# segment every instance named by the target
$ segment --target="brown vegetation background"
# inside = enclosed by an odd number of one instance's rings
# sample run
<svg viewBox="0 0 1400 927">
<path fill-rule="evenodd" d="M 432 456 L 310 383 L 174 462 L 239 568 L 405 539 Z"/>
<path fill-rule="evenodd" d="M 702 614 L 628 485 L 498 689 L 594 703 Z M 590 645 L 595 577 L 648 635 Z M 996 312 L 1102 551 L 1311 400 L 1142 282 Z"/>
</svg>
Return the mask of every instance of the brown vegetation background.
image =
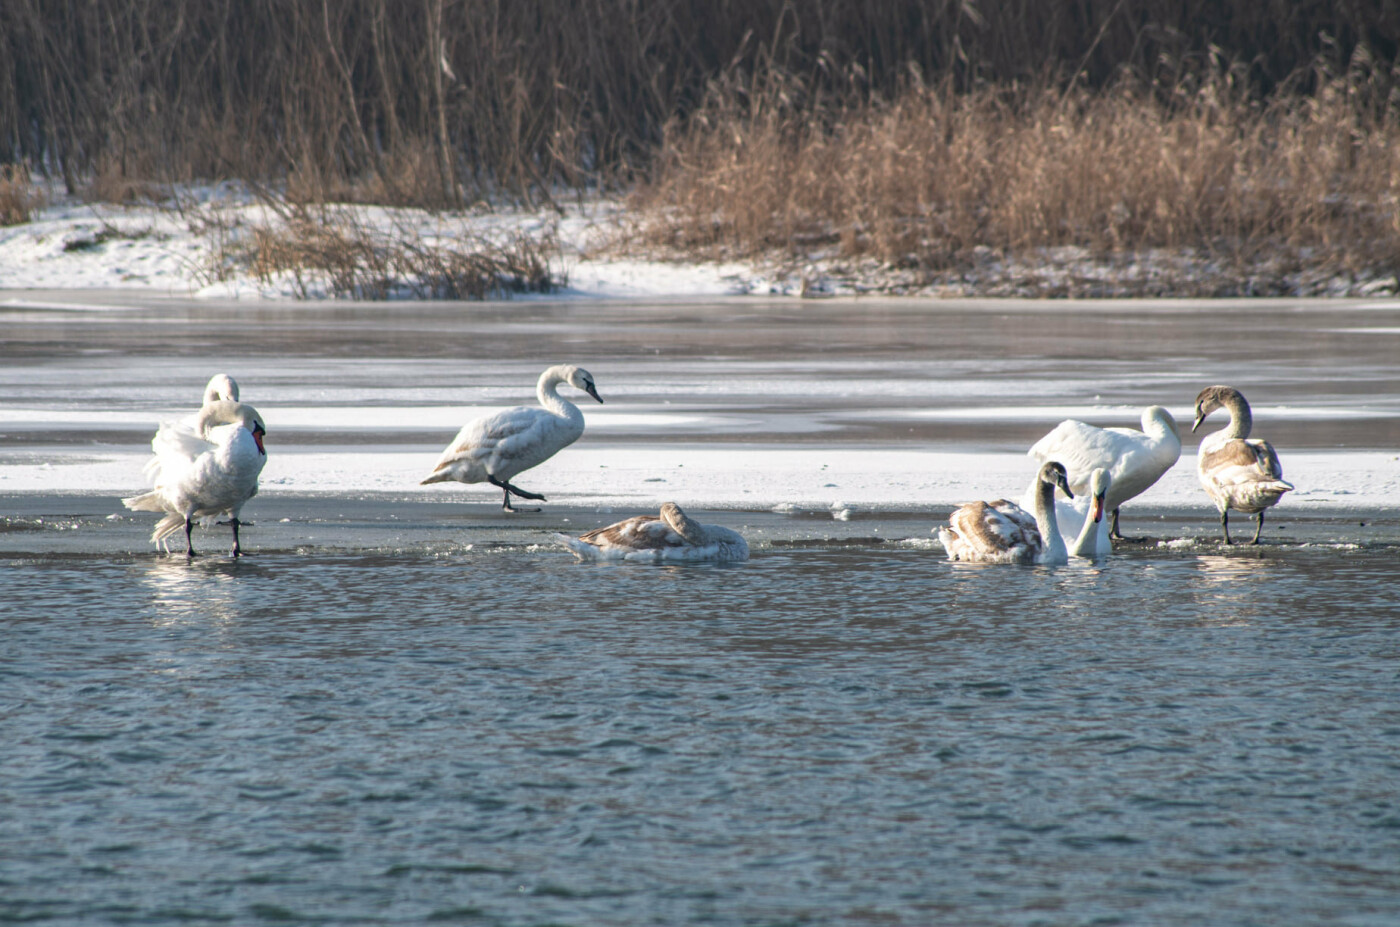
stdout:
<svg viewBox="0 0 1400 927">
<path fill-rule="evenodd" d="M 978 264 L 1069 245 L 1100 261 L 1166 248 L 1195 267 L 1184 278 L 1141 285 L 1132 292 L 1333 292 L 1400 272 L 1400 0 L 432 0 L 0 0 L 0 166 L 10 165 L 0 197 L 20 222 L 27 213 L 29 175 L 60 177 L 72 193 L 118 201 L 148 192 L 152 183 L 233 178 L 272 183 L 292 203 L 363 202 L 450 209 L 501 193 L 533 203 L 568 188 L 627 187 L 638 218 L 630 243 L 675 254 L 875 262 L 920 286 L 974 279 Z M 297 254 L 325 252 L 326 241 L 309 239 Z M 437 276 L 459 282 L 477 272 L 453 270 Z"/>
<path fill-rule="evenodd" d="M 1144 87 L 1174 87 L 1222 60 L 1233 65 L 1253 98 L 1312 90 L 1310 71 L 1323 58 L 1344 67 L 1359 50 L 1388 67 L 1395 59 L 1400 9 L 1385 0 L 928 0 L 136 0 L 5 0 L 0 5 L 0 161 L 60 175 L 72 189 L 91 176 L 110 183 L 238 176 L 283 180 L 308 197 L 352 194 L 387 201 L 447 206 L 486 188 L 526 195 L 551 187 L 623 179 L 647 164 L 671 125 L 692 115 L 722 83 L 741 95 L 781 74 L 800 98 L 788 101 L 807 111 L 896 96 L 912 81 L 962 92 L 993 86 L 1104 88 L 1130 76 Z"/>
</svg>

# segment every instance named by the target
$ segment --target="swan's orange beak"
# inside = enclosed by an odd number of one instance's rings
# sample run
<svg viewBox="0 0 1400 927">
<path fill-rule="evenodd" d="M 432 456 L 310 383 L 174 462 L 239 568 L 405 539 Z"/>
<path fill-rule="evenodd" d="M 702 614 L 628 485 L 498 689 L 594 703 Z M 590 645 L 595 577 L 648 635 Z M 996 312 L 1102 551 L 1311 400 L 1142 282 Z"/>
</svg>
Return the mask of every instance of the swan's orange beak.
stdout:
<svg viewBox="0 0 1400 927">
<path fill-rule="evenodd" d="M 1091 504 L 1090 516 L 1095 523 L 1099 523 L 1102 519 L 1104 512 L 1104 496 L 1101 494 L 1093 496 Z"/>
<path fill-rule="evenodd" d="M 264 457 L 266 455 L 263 439 L 265 432 L 261 425 L 255 425 L 251 433 L 260 452 Z"/>
</svg>

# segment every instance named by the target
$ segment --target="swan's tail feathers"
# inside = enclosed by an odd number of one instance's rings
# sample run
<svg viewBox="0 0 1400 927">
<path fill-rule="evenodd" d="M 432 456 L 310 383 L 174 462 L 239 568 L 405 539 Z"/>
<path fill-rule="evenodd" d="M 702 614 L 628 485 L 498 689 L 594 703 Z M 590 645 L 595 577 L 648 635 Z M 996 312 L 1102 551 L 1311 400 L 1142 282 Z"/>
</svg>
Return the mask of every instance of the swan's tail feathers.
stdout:
<svg viewBox="0 0 1400 927">
<path fill-rule="evenodd" d="M 169 513 L 155 525 L 151 539 L 153 543 L 161 544 L 169 537 L 183 531 L 186 519 L 178 513 Z"/>
<path fill-rule="evenodd" d="M 598 560 L 600 552 L 598 548 L 578 538 L 560 533 L 555 533 L 554 538 L 569 549 L 577 557 L 581 560 Z"/>
<path fill-rule="evenodd" d="M 160 495 L 156 492 L 147 492 L 142 494 L 122 499 L 123 505 L 130 510 L 137 511 L 166 512 L 166 508 Z"/>
<path fill-rule="evenodd" d="M 436 470 L 426 478 L 420 481 L 420 485 L 424 485 L 441 482 L 452 481 L 453 478 L 451 469 L 447 467 Z"/>
</svg>

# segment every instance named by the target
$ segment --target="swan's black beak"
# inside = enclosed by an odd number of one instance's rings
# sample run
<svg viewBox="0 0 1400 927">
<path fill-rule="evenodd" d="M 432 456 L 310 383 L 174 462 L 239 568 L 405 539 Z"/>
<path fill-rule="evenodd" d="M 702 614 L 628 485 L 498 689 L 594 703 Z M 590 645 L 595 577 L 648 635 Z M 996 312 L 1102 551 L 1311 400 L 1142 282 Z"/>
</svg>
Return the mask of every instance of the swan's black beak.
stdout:
<svg viewBox="0 0 1400 927">
<path fill-rule="evenodd" d="M 596 390 L 596 388 L 593 383 L 588 383 L 585 387 L 586 392 L 599 403 L 603 405 L 603 401 Z"/>
<path fill-rule="evenodd" d="M 1196 411 L 1195 419 L 1191 430 L 1193 434 L 1204 420 L 1206 416 L 1198 407 Z"/>
<path fill-rule="evenodd" d="M 1056 484 L 1065 494 L 1068 499 L 1073 499 L 1074 495 L 1071 490 L 1065 472 L 1056 472 Z"/>
</svg>

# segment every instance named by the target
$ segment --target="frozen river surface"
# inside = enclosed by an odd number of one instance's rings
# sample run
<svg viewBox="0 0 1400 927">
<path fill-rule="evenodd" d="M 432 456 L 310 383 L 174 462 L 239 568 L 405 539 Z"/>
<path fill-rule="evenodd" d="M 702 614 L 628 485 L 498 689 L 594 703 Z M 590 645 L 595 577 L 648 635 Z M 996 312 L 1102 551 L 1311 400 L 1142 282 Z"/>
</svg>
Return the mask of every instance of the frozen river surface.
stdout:
<svg viewBox="0 0 1400 927">
<path fill-rule="evenodd" d="M 1396 700 L 1400 620 L 1400 303 L 1085 304 L 842 302 L 388 306 L 223 304 L 29 293 L 0 298 L 0 744 L 0 920 L 64 923 L 903 924 L 1396 924 L 1400 914 L 1400 705 Z M 1194 474 L 1194 437 L 1175 471 L 1124 514 L 1125 530 L 1146 536 L 1104 562 L 1051 569 L 949 565 L 929 533 L 954 502 L 1019 494 L 1032 472 L 1023 448 L 1064 416 L 1131 425 L 1144 404 L 1164 403 L 1189 425 L 1192 397 L 1212 382 L 1239 386 L 1298 487 L 1271 515 L 1264 546 L 1226 548 Z M 137 490 L 154 423 L 189 410 L 215 370 L 232 372 L 269 424 L 264 491 L 245 509 L 247 559 L 229 560 L 224 533 L 197 533 L 207 557 L 157 557 L 146 540 L 154 516 L 121 512 L 117 496 Z M 604 398 L 579 444 L 516 481 L 551 497 L 541 515 L 502 516 L 494 490 L 415 485 L 467 416 L 528 400 L 540 368 L 564 360 L 589 367 Z M 732 566 L 579 565 L 550 540 L 671 499 L 751 538 L 753 560 Z"/>
</svg>

